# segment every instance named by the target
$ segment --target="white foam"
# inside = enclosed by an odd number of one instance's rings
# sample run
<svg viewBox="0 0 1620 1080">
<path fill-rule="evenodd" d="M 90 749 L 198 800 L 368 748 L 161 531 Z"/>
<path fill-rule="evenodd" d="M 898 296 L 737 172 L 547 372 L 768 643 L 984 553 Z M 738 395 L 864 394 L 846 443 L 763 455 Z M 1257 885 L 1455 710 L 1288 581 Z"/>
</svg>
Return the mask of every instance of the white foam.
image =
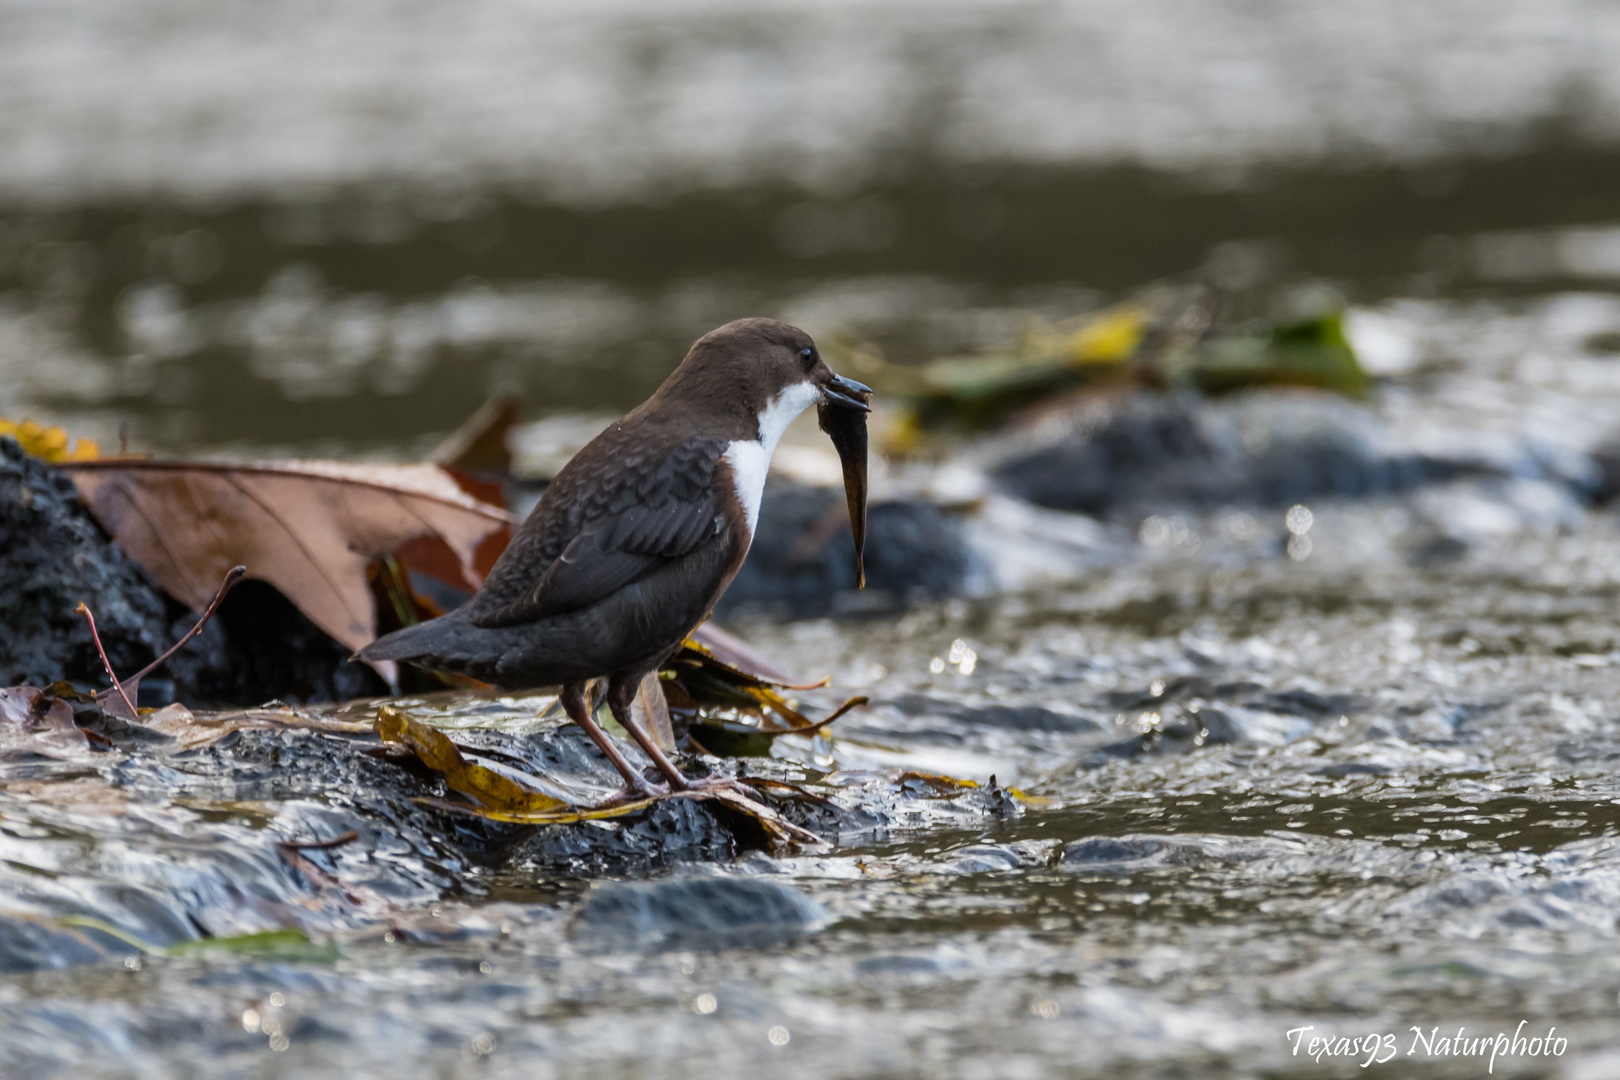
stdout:
<svg viewBox="0 0 1620 1080">
<path fill-rule="evenodd" d="M 810 382 L 802 382 L 788 387 L 776 396 L 758 418 L 759 440 L 737 440 L 729 444 L 723 456 L 731 468 L 737 496 L 744 506 L 751 538 L 757 525 L 763 489 L 771 458 L 782 435 L 793 420 L 819 398 L 819 390 Z"/>
</svg>

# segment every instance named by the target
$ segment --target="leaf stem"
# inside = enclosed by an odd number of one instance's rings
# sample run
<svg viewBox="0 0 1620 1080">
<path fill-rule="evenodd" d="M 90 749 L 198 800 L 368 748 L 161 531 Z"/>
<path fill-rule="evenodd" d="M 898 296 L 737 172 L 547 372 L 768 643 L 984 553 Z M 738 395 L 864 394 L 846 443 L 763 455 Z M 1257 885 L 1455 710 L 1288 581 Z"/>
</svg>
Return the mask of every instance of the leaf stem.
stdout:
<svg viewBox="0 0 1620 1080">
<path fill-rule="evenodd" d="M 93 641 L 106 671 L 129 711 L 132 718 L 139 715 L 114 670 L 102 644 L 93 614 L 82 600 L 74 610 L 84 615 L 88 622 Z"/>
<path fill-rule="evenodd" d="M 172 646 L 134 676 L 127 681 L 132 684 L 136 684 L 143 678 L 159 667 L 174 655 L 188 642 L 201 631 L 203 627 L 216 612 L 227 593 L 246 574 L 246 566 L 238 565 L 228 571 L 213 599 L 196 623 Z"/>
</svg>

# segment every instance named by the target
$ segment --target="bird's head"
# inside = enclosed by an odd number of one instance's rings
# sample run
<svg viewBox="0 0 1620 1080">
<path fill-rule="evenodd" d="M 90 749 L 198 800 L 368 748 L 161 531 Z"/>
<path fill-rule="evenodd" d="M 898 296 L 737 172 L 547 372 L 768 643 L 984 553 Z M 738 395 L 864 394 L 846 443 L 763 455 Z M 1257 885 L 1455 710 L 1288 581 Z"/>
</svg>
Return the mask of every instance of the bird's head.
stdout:
<svg viewBox="0 0 1620 1080">
<path fill-rule="evenodd" d="M 867 487 L 867 441 L 865 424 L 872 392 L 868 386 L 836 374 L 822 358 L 812 338 L 802 330 L 771 318 L 748 318 L 730 322 L 699 339 L 658 395 L 715 411 L 743 438 L 758 439 L 767 461 L 788 424 L 811 405 L 817 406 L 821 429 L 831 437 L 840 458 L 856 545 L 857 580 L 864 586 L 862 563 Z"/>
</svg>

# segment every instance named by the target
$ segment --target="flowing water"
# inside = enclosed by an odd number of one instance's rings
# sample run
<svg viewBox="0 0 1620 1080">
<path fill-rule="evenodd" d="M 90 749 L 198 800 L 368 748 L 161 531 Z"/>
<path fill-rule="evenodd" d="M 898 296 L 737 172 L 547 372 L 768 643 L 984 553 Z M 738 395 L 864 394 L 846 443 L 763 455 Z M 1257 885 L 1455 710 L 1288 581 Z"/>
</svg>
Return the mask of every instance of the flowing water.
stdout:
<svg viewBox="0 0 1620 1080">
<path fill-rule="evenodd" d="M 38 916 L 90 911 L 150 943 L 299 925 L 316 938 L 286 953 L 164 955 L 114 947 L 97 963 L 13 973 L 0 980 L 0 1063 L 15 1076 L 683 1075 L 695 1068 L 793 1075 L 1351 1075 L 1365 1055 L 1309 1061 L 1311 1037 L 1376 1035 L 1373 1067 L 1394 1075 L 1479 1076 L 1491 1062 L 1455 1054 L 1440 1038 L 1553 1033 L 1555 1057 L 1505 1045 L 1491 1075 L 1607 1077 L 1620 1063 L 1616 904 L 1620 902 L 1620 747 L 1615 514 L 1586 508 L 1575 483 L 1544 464 L 1600 431 L 1620 391 L 1613 359 L 1579 350 L 1619 310 L 1600 297 L 1532 303 L 1513 315 L 1408 303 L 1374 312 L 1409 344 L 1410 371 L 1388 382 L 1364 422 L 1396 444 L 1405 426 L 1469 437 L 1508 463 L 1505 471 L 1381 495 L 1322 496 L 1304 517 L 1257 509 L 1159 517 L 1112 539 L 1110 562 L 1031 589 L 924 604 L 900 614 L 736 625 L 758 646 L 875 703 L 838 723 L 830 745 L 781 739 L 774 754 L 793 776 L 909 767 L 1016 786 L 1024 799 L 1005 813 L 904 815 L 824 849 L 690 865 L 674 876 L 792 885 L 814 907 L 728 933 L 667 937 L 657 916 L 626 922 L 593 915 L 593 885 L 530 865 L 423 860 L 421 840 L 354 813 L 365 776 L 242 775 L 222 787 L 182 765 L 90 765 L 65 773 L 10 754 L 0 833 L 13 894 Z M 315 891 L 277 856 L 273 841 L 331 837 L 361 820 L 365 847 L 322 864 L 389 905 L 383 912 Z M 524 710 L 447 706 L 435 721 L 457 729 L 515 720 Z M 1465 325 L 1495 344 L 1447 367 Z"/>
<path fill-rule="evenodd" d="M 947 467 L 878 476 L 877 494 L 934 492 L 960 526 L 972 563 L 958 596 L 798 622 L 740 614 L 729 624 L 769 655 L 874 700 L 819 741 L 779 739 L 769 770 L 833 786 L 915 770 L 997 783 L 1019 795 L 970 801 L 915 781 L 827 848 L 616 870 L 612 886 L 541 859 L 489 860 L 472 832 L 436 835 L 372 790 L 383 766 L 309 735 L 252 733 L 213 757 L 124 742 L 117 753 L 0 742 L 0 1074 L 8 1077 L 893 1076 L 933 1077 L 1620 1076 L 1620 633 L 1613 438 L 1620 433 L 1620 162 L 1612 137 L 1612 11 L 1574 2 L 1421 16 L 1405 5 L 1300 5 L 1280 29 L 1244 5 L 1211 5 L 1194 21 L 1165 5 L 952 4 L 949 19 L 908 3 L 833 5 L 795 27 L 696 2 L 660 30 L 636 3 L 434 27 L 351 8 L 229 16 L 211 38 L 172 4 L 145 3 L 157 48 L 91 5 L 73 34 L 34 12 L 0 50 L 11 79 L 0 134 L 17 152 L 0 165 L 0 407 L 164 453 L 417 456 L 493 391 L 518 389 L 549 422 L 526 437 L 541 458 L 644 396 L 694 335 L 732 316 L 767 312 L 913 360 L 1004 339 L 1032 315 L 1073 315 L 1154 278 L 1202 267 L 1262 312 L 1335 291 L 1376 386 L 1366 403 L 1268 394 L 1187 407 L 1255 462 L 1326 432 L 1344 455 L 1282 503 L 1229 477 L 1220 502 L 1135 503 L 1101 520 L 1031 506 L 984 479 L 1061 430 L 957 446 Z M 421 710 L 446 728 L 531 731 L 537 702 L 452 697 Z M 1399 459 L 1446 465 L 1407 483 L 1366 481 Z M 434 100 L 489 99 L 478 120 L 419 102 L 399 74 Z M 646 130 L 600 141 L 601 113 L 640 114 Z M 692 928 L 660 906 L 722 912 L 735 929 Z M 764 92 L 783 62 L 811 116 Z M 355 829 L 353 843 L 292 857 L 277 841 L 332 840 Z M 230 41 L 252 77 L 216 60 Z M 564 103 L 536 119 L 526 93 Z"/>
</svg>

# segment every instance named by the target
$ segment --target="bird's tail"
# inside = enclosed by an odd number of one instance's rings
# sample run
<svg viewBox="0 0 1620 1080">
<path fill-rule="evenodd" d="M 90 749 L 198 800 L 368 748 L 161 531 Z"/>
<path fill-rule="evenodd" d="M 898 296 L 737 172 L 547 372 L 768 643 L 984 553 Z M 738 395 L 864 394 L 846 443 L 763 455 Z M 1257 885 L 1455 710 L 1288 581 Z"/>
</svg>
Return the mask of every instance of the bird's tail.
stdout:
<svg viewBox="0 0 1620 1080">
<path fill-rule="evenodd" d="M 458 617 L 458 611 L 386 634 L 358 651 L 352 659 L 370 662 L 393 660 L 419 663 L 431 667 L 441 667 L 464 657 L 473 637 L 481 633 L 464 617 Z"/>
</svg>

